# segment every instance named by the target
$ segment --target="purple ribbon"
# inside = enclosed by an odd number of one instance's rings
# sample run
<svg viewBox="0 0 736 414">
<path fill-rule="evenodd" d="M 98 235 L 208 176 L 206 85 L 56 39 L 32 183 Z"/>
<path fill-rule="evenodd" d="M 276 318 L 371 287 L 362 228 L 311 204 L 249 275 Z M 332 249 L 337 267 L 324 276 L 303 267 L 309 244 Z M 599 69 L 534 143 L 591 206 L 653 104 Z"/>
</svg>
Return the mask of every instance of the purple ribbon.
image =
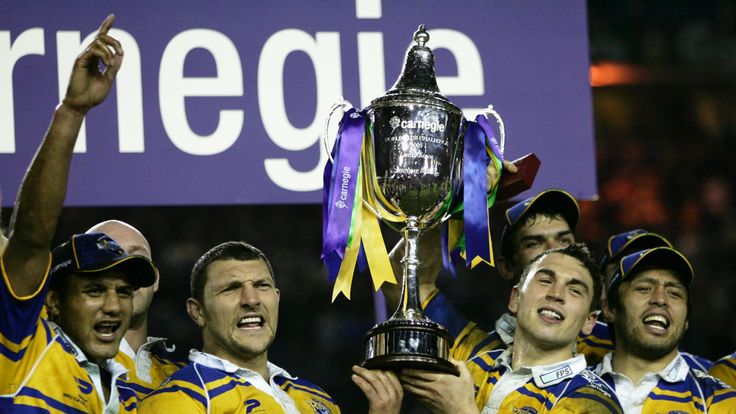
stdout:
<svg viewBox="0 0 736 414">
<path fill-rule="evenodd" d="M 491 127 L 488 123 L 486 116 L 482 115 L 478 115 L 476 118 L 476 122 L 480 125 L 490 142 L 490 146 L 494 154 L 498 159 L 502 161 L 504 160 L 502 150 L 501 152 L 500 146 Z"/>
<path fill-rule="evenodd" d="M 449 240 L 449 225 L 450 219 L 441 224 L 441 248 L 443 269 L 449 272 L 452 276 L 456 276 L 456 271 L 450 256 L 449 248 L 448 244 Z"/>
<path fill-rule="evenodd" d="M 323 190 L 323 242 L 322 257 L 328 269 L 330 282 L 334 282 L 337 277 L 347 245 L 350 229 L 358 177 L 358 171 L 362 146 L 365 123 L 365 117 L 353 108 L 345 113 L 341 121 L 335 148 L 334 165 L 327 164 L 323 176 L 326 181 L 329 175 L 329 183 L 325 183 Z"/>
<path fill-rule="evenodd" d="M 466 243 L 466 266 L 470 265 L 473 258 L 478 256 L 487 261 L 491 260 L 490 255 L 486 179 L 486 170 L 489 160 L 486 151 L 486 135 L 482 126 L 475 122 L 468 122 L 464 136 L 463 163 L 463 200 L 464 208 L 463 212 Z"/>
</svg>

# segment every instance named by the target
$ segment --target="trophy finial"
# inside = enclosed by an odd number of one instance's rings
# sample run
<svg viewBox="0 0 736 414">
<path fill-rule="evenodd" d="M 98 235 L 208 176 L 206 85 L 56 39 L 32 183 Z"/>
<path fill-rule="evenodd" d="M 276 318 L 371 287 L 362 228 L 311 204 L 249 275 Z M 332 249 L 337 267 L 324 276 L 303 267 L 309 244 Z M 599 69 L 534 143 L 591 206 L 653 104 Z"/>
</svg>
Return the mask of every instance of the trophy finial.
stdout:
<svg viewBox="0 0 736 414">
<path fill-rule="evenodd" d="M 429 35 L 426 31 L 425 26 L 426 25 L 423 24 L 419 25 L 418 29 L 414 34 L 413 40 L 420 46 L 424 46 L 429 40 L 430 36 Z"/>
<path fill-rule="evenodd" d="M 432 50 L 425 45 L 429 38 L 429 34 L 426 32 L 425 25 L 420 25 L 418 29 L 414 34 L 413 39 L 416 43 L 407 51 L 402 72 L 397 81 L 388 93 L 389 95 L 397 93 L 407 93 L 409 90 L 423 94 L 439 94 L 439 89 L 436 80 L 434 68 L 434 56 Z"/>
</svg>

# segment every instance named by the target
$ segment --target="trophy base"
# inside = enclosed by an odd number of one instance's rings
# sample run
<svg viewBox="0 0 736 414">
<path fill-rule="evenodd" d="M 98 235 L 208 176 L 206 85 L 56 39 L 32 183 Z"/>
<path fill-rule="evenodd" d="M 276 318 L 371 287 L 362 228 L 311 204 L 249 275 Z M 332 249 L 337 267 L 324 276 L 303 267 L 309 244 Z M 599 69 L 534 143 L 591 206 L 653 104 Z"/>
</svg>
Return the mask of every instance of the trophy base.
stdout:
<svg viewBox="0 0 736 414">
<path fill-rule="evenodd" d="M 362 363 L 363 367 L 370 369 L 395 370 L 405 368 L 421 369 L 448 373 L 458 376 L 460 371 L 448 360 L 451 337 L 448 331 L 438 324 L 426 318 L 420 320 L 393 318 L 374 327 L 366 333 L 366 360 Z"/>
</svg>

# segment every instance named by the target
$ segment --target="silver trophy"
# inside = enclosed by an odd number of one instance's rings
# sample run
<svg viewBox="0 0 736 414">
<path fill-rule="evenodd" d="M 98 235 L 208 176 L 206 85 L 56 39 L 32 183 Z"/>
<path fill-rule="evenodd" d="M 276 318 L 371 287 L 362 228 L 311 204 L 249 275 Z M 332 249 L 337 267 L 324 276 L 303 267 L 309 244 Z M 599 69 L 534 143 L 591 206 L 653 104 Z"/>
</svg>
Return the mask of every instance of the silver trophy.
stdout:
<svg viewBox="0 0 736 414">
<path fill-rule="evenodd" d="M 373 327 L 366 335 L 366 359 L 363 364 L 367 368 L 390 369 L 409 367 L 454 373 L 459 373 L 448 360 L 452 338 L 446 329 L 425 316 L 419 303 L 417 246 L 420 233 L 443 220 L 452 203 L 453 193 L 461 178 L 463 112 L 439 92 L 434 71 L 434 55 L 427 45 L 429 37 L 422 24 L 414 35 L 415 44 L 408 50 L 402 73 L 396 83 L 385 95 L 373 100 L 366 110 L 373 145 L 367 145 L 367 155 L 363 173 L 368 177 L 375 177 L 367 189 L 384 210 L 401 212 L 406 218 L 404 223 L 385 222 L 394 228 L 401 224 L 404 241 L 402 300 L 398 308 L 390 319 Z M 368 206 L 381 218 L 376 206 Z"/>
<path fill-rule="evenodd" d="M 417 271 L 419 266 L 417 255 L 418 239 L 421 232 L 447 219 L 455 194 L 462 180 L 463 135 L 464 123 L 462 111 L 439 92 L 434 69 L 434 54 L 426 44 L 430 38 L 422 24 L 414 35 L 415 44 L 408 50 L 401 75 L 393 87 L 384 95 L 376 99 L 363 111 L 366 115 L 366 137 L 370 140 L 363 148 L 362 174 L 365 183 L 363 204 L 380 219 L 404 235 L 405 249 L 402 261 L 403 273 L 401 303 L 390 319 L 373 327 L 366 335 L 366 358 L 362 365 L 368 368 L 386 369 L 417 368 L 458 374 L 457 368 L 448 361 L 452 338 L 445 328 L 425 316 L 419 302 Z M 485 113 L 496 118 L 501 136 L 501 148 L 505 140 L 503 122 L 491 106 Z M 343 101 L 334 105 L 332 111 L 350 106 L 347 102 Z M 325 139 L 328 135 L 330 115 L 325 124 Z M 325 146 L 330 153 L 326 139 Z"/>
</svg>

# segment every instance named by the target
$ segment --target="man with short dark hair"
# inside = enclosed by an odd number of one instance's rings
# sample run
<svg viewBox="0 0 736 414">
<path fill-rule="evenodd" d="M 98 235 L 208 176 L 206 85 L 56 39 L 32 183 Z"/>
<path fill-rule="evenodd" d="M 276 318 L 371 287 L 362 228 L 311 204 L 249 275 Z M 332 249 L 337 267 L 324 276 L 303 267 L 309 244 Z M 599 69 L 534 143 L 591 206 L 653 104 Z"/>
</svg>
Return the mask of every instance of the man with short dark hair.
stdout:
<svg viewBox="0 0 736 414">
<path fill-rule="evenodd" d="M 575 242 L 574 230 L 579 218 L 579 206 L 574 197 L 565 191 L 556 189 L 549 189 L 517 203 L 505 211 L 504 225 L 501 236 L 501 246 L 502 256 L 497 258 L 497 268 L 502 277 L 515 285 L 529 262 L 545 250 L 563 247 Z M 455 340 L 453 346 L 453 357 L 459 360 L 465 360 L 470 355 L 458 352 L 461 348 L 465 352 L 477 351 L 481 349 L 488 351 L 509 346 L 513 341 L 516 324 L 516 317 L 508 312 L 499 317 L 495 325 L 495 330 L 489 333 L 477 326 L 477 324 L 466 319 L 436 287 L 436 279 L 441 267 L 441 257 L 438 253 L 440 240 L 439 231 L 429 230 L 419 244 L 420 259 L 419 286 L 420 300 L 428 317 L 446 327 Z M 392 251 L 392 263 L 397 269 L 398 263 L 396 259 L 402 247 L 401 241 Z M 384 291 L 389 302 L 395 302 L 397 295 L 391 292 L 392 286 L 385 285 Z"/>
<path fill-rule="evenodd" d="M 404 370 L 400 378 L 404 388 L 437 413 L 466 413 L 577 412 L 609 414 L 622 412 L 614 393 L 600 378 L 586 368 L 585 357 L 575 354 L 574 345 L 579 332 L 590 332 L 596 320 L 602 284 L 595 264 L 587 248 L 581 244 L 572 244 L 566 247 L 545 251 L 532 261 L 523 272 L 509 299 L 509 310 L 517 316 L 517 327 L 514 332 L 513 344 L 506 349 L 479 352 L 471 351 L 467 366 L 463 362 L 453 361 L 460 371 L 460 376 L 415 370 Z"/>
<path fill-rule="evenodd" d="M 60 412 L 113 413 L 135 410 L 136 399 L 124 382 L 124 371 L 111 360 L 129 323 L 133 289 L 150 285 L 155 278 L 153 265 L 146 258 L 127 256 L 115 242 L 101 234 L 77 235 L 54 251 L 53 258 L 49 251 L 64 200 L 73 148 L 82 123 L 88 111 L 103 101 L 109 92 L 122 61 L 123 51 L 118 41 L 107 34 L 115 18 L 111 15 L 102 24 L 94 40 L 75 61 L 65 97 L 54 113 L 54 117 L 20 188 L 6 246 L 0 261 L 3 276 L 0 285 L 0 331 L 5 351 L 0 354 L 0 412 Z M 51 320 L 45 317 L 46 310 Z"/>
<path fill-rule="evenodd" d="M 177 372 L 157 390 L 144 399 L 139 408 L 139 413 L 184 412 L 190 413 L 227 412 L 250 412 L 254 409 L 270 413 L 340 413 L 337 404 L 325 391 L 310 382 L 293 376 L 268 360 L 268 350 L 274 339 L 277 327 L 280 295 L 270 263 L 262 252 L 249 244 L 241 242 L 227 242 L 210 249 L 194 265 L 191 276 L 191 296 L 187 301 L 187 310 L 190 316 L 202 330 L 203 346 L 201 351 L 191 350 L 190 355 L 191 364 Z M 402 391 L 394 373 L 357 369 L 355 381 L 368 396 L 371 413 L 398 413 L 401 403 Z"/>
<path fill-rule="evenodd" d="M 702 371 L 689 366 L 678 350 L 678 346 L 688 326 L 688 316 L 691 299 L 689 289 L 694 276 L 693 268 L 683 254 L 669 247 L 657 247 L 628 255 L 622 258 L 609 286 L 607 304 L 604 309 L 605 315 L 615 332 L 615 351 L 606 355 L 603 360 L 596 368 L 596 372 L 610 385 L 615 388 L 626 413 L 684 412 L 691 413 L 731 413 L 736 405 L 736 391 L 719 382 Z"/>
</svg>

